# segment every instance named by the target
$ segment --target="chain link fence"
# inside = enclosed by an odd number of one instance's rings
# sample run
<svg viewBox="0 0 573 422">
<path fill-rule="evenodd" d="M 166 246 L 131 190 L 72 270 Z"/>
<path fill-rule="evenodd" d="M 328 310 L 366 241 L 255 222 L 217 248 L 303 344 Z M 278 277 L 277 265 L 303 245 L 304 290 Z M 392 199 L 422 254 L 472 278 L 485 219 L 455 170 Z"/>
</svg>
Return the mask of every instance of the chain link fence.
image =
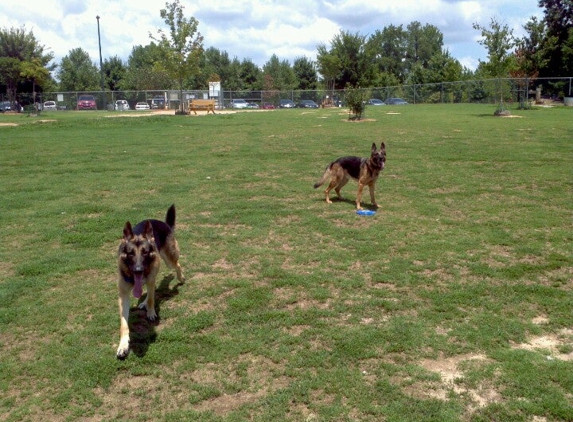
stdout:
<svg viewBox="0 0 573 422">
<path fill-rule="evenodd" d="M 91 97 L 95 103 L 95 109 L 112 111 L 116 110 L 135 109 L 137 104 L 143 107 L 147 106 L 151 109 L 178 109 L 183 101 L 185 109 L 192 99 L 215 99 L 217 109 L 230 108 L 234 99 L 244 99 L 254 108 L 261 107 L 266 103 L 278 108 L 282 100 L 290 100 L 296 104 L 303 100 L 312 100 L 321 106 L 344 106 L 346 90 L 308 90 L 232 91 L 184 90 L 182 97 L 179 90 L 150 90 L 143 91 L 48 92 L 36 93 L 35 101 L 32 93 L 18 93 L 17 98 L 11 100 L 5 95 L 0 96 L 3 112 L 11 109 L 30 112 L 42 110 L 47 101 L 52 101 L 56 104 L 47 104 L 58 110 L 76 110 L 84 108 L 82 101 L 83 97 Z M 534 102 L 543 99 L 562 100 L 573 96 L 572 86 L 573 77 L 556 78 L 520 79 L 510 78 L 464 81 L 368 88 L 364 89 L 366 96 L 384 101 L 390 98 L 400 98 L 411 104 L 432 103 L 473 103 L 498 104 L 502 101 L 506 104 L 526 108 Z M 547 92 L 556 93 L 550 96 L 543 94 Z"/>
</svg>

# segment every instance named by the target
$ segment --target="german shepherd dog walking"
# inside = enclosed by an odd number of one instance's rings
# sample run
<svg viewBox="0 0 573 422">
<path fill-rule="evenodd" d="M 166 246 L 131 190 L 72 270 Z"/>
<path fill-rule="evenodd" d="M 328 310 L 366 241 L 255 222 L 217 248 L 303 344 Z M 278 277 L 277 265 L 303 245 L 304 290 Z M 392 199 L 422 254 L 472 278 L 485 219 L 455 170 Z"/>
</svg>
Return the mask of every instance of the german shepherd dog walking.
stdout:
<svg viewBox="0 0 573 422">
<path fill-rule="evenodd" d="M 379 150 L 373 142 L 372 146 L 370 158 L 364 158 L 353 156 L 348 156 L 339 158 L 328 165 L 322 177 L 318 182 L 313 185 L 315 189 L 324 184 L 326 180 L 330 178 L 330 182 L 325 191 L 326 202 L 331 204 L 330 196 L 330 192 L 333 188 L 337 194 L 339 199 L 342 199 L 340 191 L 347 183 L 350 177 L 358 181 L 358 190 L 356 198 L 356 209 L 362 209 L 361 205 L 362 193 L 365 186 L 368 186 L 372 205 L 377 208 L 378 206 L 375 199 L 375 185 L 380 173 L 385 168 L 386 154 L 386 150 L 384 142 L 382 142 Z"/>
<path fill-rule="evenodd" d="M 120 342 L 117 351 L 117 358 L 122 360 L 126 358 L 129 353 L 129 332 L 128 321 L 130 305 L 130 292 L 133 291 L 134 297 L 139 298 L 143 295 L 143 285 L 147 286 L 147 295 L 144 301 L 139 305 L 139 309 L 147 308 L 147 319 L 151 321 L 155 320 L 157 316 L 155 309 L 155 281 L 160 265 L 160 256 L 167 265 L 176 271 L 179 282 L 183 283 L 185 279 L 179 262 L 179 247 L 174 235 L 176 212 L 173 204 L 166 213 L 165 222 L 153 219 L 145 220 L 132 227 L 129 221 L 124 226 L 123 235 L 118 252 L 118 262 L 119 278 L 118 282 L 120 323 Z"/>
</svg>

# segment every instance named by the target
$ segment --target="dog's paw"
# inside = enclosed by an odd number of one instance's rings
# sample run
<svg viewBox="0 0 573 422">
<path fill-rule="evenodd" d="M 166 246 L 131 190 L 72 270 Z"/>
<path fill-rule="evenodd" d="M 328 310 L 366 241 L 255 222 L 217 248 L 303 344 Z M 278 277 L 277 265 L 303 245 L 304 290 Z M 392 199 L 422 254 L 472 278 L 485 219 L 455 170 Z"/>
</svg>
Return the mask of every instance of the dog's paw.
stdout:
<svg viewBox="0 0 573 422">
<path fill-rule="evenodd" d="M 128 355 L 130 350 L 129 347 L 129 343 L 125 344 L 120 344 L 120 346 L 118 348 L 116 355 L 117 359 L 122 360 L 124 360 Z"/>
<path fill-rule="evenodd" d="M 150 321 L 155 321 L 157 317 L 157 315 L 154 309 L 148 309 L 147 314 L 147 319 Z"/>
<path fill-rule="evenodd" d="M 147 300 L 144 301 L 138 305 L 138 309 L 147 309 Z"/>
</svg>

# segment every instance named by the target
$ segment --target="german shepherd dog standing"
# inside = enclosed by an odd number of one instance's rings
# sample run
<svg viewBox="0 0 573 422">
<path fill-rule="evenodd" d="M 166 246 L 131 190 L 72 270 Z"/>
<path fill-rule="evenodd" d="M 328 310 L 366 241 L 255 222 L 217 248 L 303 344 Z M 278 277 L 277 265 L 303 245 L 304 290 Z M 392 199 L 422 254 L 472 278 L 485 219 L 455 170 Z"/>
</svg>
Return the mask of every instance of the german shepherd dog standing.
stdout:
<svg viewBox="0 0 573 422">
<path fill-rule="evenodd" d="M 353 156 L 348 156 L 339 158 L 328 165 L 322 177 L 318 182 L 313 185 L 315 189 L 323 185 L 329 177 L 331 181 L 325 191 L 326 202 L 331 203 L 329 192 L 334 189 L 337 194 L 339 199 L 341 199 L 341 195 L 340 191 L 347 183 L 350 177 L 358 181 L 358 190 L 356 198 L 356 207 L 358 210 L 362 209 L 361 205 L 362 193 L 365 186 L 368 186 L 372 205 L 377 208 L 378 206 L 375 199 L 375 185 L 380 173 L 385 168 L 386 154 L 386 150 L 384 142 L 382 142 L 379 150 L 374 142 L 372 146 L 370 158 L 364 158 Z"/>
<path fill-rule="evenodd" d="M 184 278 L 179 261 L 179 247 L 174 235 L 176 212 L 173 204 L 166 213 L 165 222 L 152 219 L 143 221 L 132 227 L 129 221 L 124 226 L 123 235 L 118 252 L 118 262 L 119 278 L 118 282 L 120 323 L 120 342 L 117 351 L 117 358 L 122 360 L 126 358 L 129 353 L 129 332 L 128 321 L 130 305 L 130 292 L 133 291 L 134 297 L 139 298 L 143 295 L 143 285 L 147 286 L 147 295 L 144 301 L 139 305 L 140 309 L 147 308 L 147 320 L 154 321 L 157 316 L 155 309 L 155 281 L 160 265 L 160 256 L 167 265 L 176 271 L 179 282 L 184 283 Z"/>
</svg>

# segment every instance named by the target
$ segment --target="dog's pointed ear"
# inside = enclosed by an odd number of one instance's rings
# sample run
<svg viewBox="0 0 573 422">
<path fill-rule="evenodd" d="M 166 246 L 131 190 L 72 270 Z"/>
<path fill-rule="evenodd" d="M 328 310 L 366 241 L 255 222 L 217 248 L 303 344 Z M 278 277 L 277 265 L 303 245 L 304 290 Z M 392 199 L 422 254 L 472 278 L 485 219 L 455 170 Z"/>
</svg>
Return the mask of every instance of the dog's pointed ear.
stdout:
<svg viewBox="0 0 573 422">
<path fill-rule="evenodd" d="M 386 151 L 385 150 L 385 143 L 383 142 L 381 142 L 380 150 Z"/>
<path fill-rule="evenodd" d="M 150 220 L 146 220 L 144 229 L 144 233 L 143 233 L 146 238 L 150 239 L 154 237 L 153 234 L 153 227 Z"/>
<path fill-rule="evenodd" d="M 129 221 L 127 221 L 124 227 L 123 231 L 124 239 L 127 240 L 131 239 L 134 236 L 131 224 Z"/>
<path fill-rule="evenodd" d="M 375 153 L 377 150 L 376 144 L 374 142 L 372 145 L 372 153 Z"/>
</svg>

